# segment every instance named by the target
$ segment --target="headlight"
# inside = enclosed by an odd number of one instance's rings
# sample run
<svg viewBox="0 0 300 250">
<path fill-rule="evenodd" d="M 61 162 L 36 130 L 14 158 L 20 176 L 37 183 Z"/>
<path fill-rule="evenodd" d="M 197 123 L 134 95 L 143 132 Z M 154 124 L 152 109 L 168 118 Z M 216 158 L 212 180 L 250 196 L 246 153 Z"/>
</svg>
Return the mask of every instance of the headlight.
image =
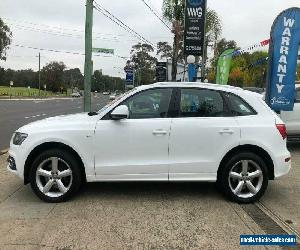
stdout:
<svg viewBox="0 0 300 250">
<path fill-rule="evenodd" d="M 28 134 L 17 132 L 16 132 L 13 137 L 13 144 L 16 145 L 21 145 L 27 137 L 28 135 Z"/>
</svg>

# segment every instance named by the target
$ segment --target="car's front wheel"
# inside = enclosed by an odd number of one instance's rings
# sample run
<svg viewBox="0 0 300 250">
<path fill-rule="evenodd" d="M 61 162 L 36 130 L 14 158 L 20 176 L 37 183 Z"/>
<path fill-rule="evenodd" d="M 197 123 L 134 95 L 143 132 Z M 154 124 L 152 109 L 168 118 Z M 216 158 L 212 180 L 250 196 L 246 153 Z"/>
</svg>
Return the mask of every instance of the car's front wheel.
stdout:
<svg viewBox="0 0 300 250">
<path fill-rule="evenodd" d="M 47 202 L 60 202 L 65 201 L 71 197 L 79 188 L 81 184 L 80 166 L 72 154 L 64 150 L 52 149 L 53 150 L 48 150 L 42 153 L 34 160 L 30 173 L 30 180 L 31 186 L 36 195 L 41 199 Z"/>
<path fill-rule="evenodd" d="M 243 203 L 249 203 L 257 201 L 264 193 L 268 185 L 268 171 L 267 167 L 265 163 L 261 157 L 251 152 L 241 152 L 234 156 L 225 163 L 221 170 L 219 178 L 219 183 L 226 196 L 230 199 L 236 202 Z"/>
</svg>

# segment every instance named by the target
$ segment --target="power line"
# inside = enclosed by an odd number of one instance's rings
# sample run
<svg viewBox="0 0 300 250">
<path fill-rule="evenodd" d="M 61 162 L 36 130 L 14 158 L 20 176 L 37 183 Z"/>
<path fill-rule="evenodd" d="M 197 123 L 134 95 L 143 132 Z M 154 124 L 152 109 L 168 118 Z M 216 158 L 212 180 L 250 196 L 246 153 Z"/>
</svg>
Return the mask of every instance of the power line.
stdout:
<svg viewBox="0 0 300 250">
<path fill-rule="evenodd" d="M 18 44 L 13 44 L 9 46 L 11 46 L 30 49 L 41 51 L 45 51 L 58 53 L 62 53 L 75 55 L 79 55 L 83 56 L 86 54 L 78 52 L 65 51 L 52 49 L 40 48 L 31 46 L 27 46 Z M 126 60 L 129 58 L 127 57 L 126 57 L 118 55 L 113 55 L 116 57 Z M 106 57 L 113 57 L 111 56 L 107 56 L 99 54 L 93 54 L 93 56 L 101 57 L 99 56 Z"/>
<path fill-rule="evenodd" d="M 69 37 L 81 39 L 83 38 L 83 35 L 81 34 L 74 34 L 70 33 L 60 32 L 44 29 L 37 28 L 28 26 L 16 25 L 12 25 L 16 28 L 22 30 L 37 32 L 39 32 L 51 35 L 63 37 Z M 116 42 L 123 42 L 125 41 L 132 42 L 135 40 L 123 40 L 125 39 L 120 40 L 119 38 L 115 37 L 110 38 L 108 37 L 94 37 L 93 40 L 100 40 Z"/>
<path fill-rule="evenodd" d="M 134 36 L 140 39 L 140 40 L 153 46 L 155 46 L 154 44 L 138 33 L 130 27 L 127 25 L 125 23 L 115 16 L 110 12 L 106 9 L 100 5 L 95 1 L 94 0 L 95 5 L 94 6 L 96 10 L 108 18 L 119 26 L 126 30 L 127 31 Z"/>
<path fill-rule="evenodd" d="M 145 0 L 141 0 L 148 8 L 162 23 L 165 27 L 167 27 L 172 33 L 172 30 L 168 25 L 157 13 L 149 4 L 147 4 Z"/>
<path fill-rule="evenodd" d="M 84 34 L 85 31 L 82 29 L 77 29 L 62 27 L 48 25 L 44 24 L 36 23 L 24 20 L 18 20 L 10 18 L 5 17 L 1 17 L 2 19 L 7 20 L 10 24 L 11 25 L 16 25 L 11 22 L 13 22 L 19 24 L 21 23 L 21 25 L 28 24 L 32 25 L 36 28 L 37 26 L 40 26 L 45 27 L 53 31 L 53 29 L 57 31 L 57 30 L 62 31 L 60 30 L 65 30 L 72 31 L 72 32 Z M 117 37 L 115 36 L 123 37 L 128 35 L 126 34 L 117 34 L 105 33 L 93 32 L 94 35 L 105 36 L 112 36 Z M 39 28 L 41 27 L 38 27 Z"/>
</svg>

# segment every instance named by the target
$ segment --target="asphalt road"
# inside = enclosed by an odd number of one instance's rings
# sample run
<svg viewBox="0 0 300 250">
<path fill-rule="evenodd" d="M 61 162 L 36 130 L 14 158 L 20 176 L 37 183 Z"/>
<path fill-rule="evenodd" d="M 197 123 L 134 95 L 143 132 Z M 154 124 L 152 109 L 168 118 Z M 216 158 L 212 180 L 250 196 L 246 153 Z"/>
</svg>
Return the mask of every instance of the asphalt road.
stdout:
<svg viewBox="0 0 300 250">
<path fill-rule="evenodd" d="M 76 113 L 83 112 L 83 98 L 76 98 L 72 99 L 71 99 L 39 100 L 20 100 L 16 101 L 4 100 L 0 100 L 0 151 L 5 149 L 9 147 L 9 142 L 13 132 L 22 126 L 31 122 L 49 117 L 60 115 L 71 114 Z M 108 101 L 108 97 L 101 94 L 96 95 L 98 96 L 92 98 L 92 110 L 95 111 L 100 109 L 105 106 Z"/>
</svg>

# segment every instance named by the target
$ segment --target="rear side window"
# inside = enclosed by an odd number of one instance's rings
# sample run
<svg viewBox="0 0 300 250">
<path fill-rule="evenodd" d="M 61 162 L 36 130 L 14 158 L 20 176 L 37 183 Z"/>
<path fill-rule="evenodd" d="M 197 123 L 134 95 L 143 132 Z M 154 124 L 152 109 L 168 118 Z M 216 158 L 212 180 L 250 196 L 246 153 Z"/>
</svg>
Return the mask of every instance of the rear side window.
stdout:
<svg viewBox="0 0 300 250">
<path fill-rule="evenodd" d="M 218 117 L 227 116 L 227 114 L 224 101 L 221 94 L 217 91 L 204 89 L 199 89 L 187 88 L 185 89 L 181 89 L 180 108 L 180 117 Z"/>
<path fill-rule="evenodd" d="M 238 96 L 234 95 L 235 94 L 226 93 L 225 95 L 228 101 L 229 105 L 230 113 L 234 116 L 244 116 L 255 115 L 257 114 L 254 110 L 248 103 Z"/>
</svg>

